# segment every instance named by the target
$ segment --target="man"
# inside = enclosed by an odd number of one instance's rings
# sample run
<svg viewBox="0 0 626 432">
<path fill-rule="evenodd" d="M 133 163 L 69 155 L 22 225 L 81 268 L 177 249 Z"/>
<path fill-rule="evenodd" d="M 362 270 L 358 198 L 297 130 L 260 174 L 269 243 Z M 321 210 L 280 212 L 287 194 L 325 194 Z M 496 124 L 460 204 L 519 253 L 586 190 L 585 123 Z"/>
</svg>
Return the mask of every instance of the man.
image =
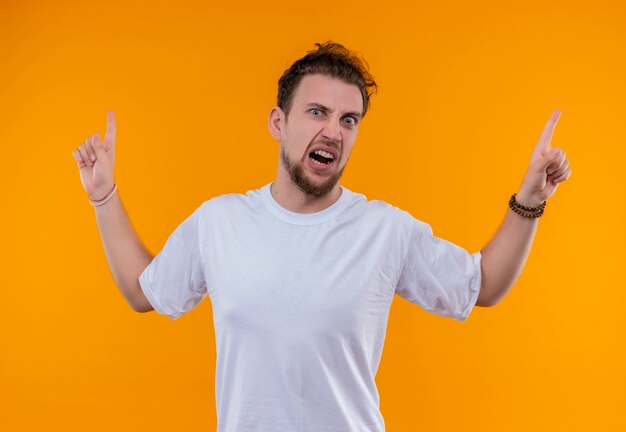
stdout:
<svg viewBox="0 0 626 432">
<path fill-rule="evenodd" d="M 275 181 L 245 194 L 226 194 L 206 201 L 175 229 L 156 258 L 145 249 L 130 225 L 113 181 L 115 126 L 113 113 L 109 111 L 107 132 L 103 143 L 97 133 L 72 153 L 80 169 L 81 179 L 93 205 L 108 261 L 117 284 L 134 311 L 156 310 L 175 319 L 192 309 L 208 295 L 212 301 L 217 349 L 216 382 L 218 432 L 281 431 L 385 431 L 374 379 L 382 352 L 389 309 L 395 293 L 433 313 L 465 321 L 474 305 L 491 306 L 499 302 L 516 281 L 528 254 L 545 202 L 572 173 L 564 152 L 550 147 L 551 135 L 560 113 L 556 110 L 548 122 L 532 154 L 530 166 L 517 194 L 508 202 L 511 209 L 494 238 L 481 251 L 471 254 L 448 241 L 434 237 L 429 225 L 382 201 L 371 201 L 339 184 L 375 84 L 363 62 L 339 44 L 327 42 L 293 64 L 279 80 L 278 104 L 269 113 L 269 133 L 280 143 L 278 170 Z"/>
</svg>

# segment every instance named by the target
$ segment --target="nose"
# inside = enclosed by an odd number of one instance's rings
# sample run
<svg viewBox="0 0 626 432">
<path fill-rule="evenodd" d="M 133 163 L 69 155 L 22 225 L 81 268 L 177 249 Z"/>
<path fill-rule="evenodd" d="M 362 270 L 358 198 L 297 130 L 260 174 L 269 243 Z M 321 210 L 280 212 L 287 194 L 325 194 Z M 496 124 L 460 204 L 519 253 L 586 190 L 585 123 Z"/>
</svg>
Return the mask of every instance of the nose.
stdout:
<svg viewBox="0 0 626 432">
<path fill-rule="evenodd" d="M 340 143 L 342 138 L 340 125 L 339 125 L 337 120 L 330 118 L 328 122 L 326 123 L 322 132 L 322 136 L 324 139 L 338 143 Z"/>
</svg>

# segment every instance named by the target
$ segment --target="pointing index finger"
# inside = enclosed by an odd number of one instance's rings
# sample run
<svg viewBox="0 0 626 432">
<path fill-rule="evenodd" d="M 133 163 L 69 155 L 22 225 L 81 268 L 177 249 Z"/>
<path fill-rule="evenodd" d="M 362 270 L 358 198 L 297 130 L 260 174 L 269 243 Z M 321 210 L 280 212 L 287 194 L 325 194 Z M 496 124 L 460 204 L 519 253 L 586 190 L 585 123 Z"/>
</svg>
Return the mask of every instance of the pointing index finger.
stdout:
<svg viewBox="0 0 626 432">
<path fill-rule="evenodd" d="M 115 141 L 116 133 L 116 127 L 115 116 L 113 111 L 108 111 L 107 114 L 107 126 L 105 140 L 110 140 Z"/>
<path fill-rule="evenodd" d="M 560 109 L 556 109 L 551 116 L 544 127 L 538 142 L 537 146 L 540 151 L 544 154 L 550 151 L 551 147 L 550 145 L 554 129 L 560 117 L 561 113 Z"/>
</svg>

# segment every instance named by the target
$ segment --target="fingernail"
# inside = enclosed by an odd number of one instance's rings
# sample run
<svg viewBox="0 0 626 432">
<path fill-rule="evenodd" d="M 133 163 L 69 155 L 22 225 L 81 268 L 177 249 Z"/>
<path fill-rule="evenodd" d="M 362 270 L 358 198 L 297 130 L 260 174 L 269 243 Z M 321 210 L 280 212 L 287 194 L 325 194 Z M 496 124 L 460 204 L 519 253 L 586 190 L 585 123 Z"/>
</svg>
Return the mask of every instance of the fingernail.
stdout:
<svg viewBox="0 0 626 432">
<path fill-rule="evenodd" d="M 93 161 L 97 160 L 96 159 L 95 155 L 91 155 L 91 160 Z"/>
</svg>

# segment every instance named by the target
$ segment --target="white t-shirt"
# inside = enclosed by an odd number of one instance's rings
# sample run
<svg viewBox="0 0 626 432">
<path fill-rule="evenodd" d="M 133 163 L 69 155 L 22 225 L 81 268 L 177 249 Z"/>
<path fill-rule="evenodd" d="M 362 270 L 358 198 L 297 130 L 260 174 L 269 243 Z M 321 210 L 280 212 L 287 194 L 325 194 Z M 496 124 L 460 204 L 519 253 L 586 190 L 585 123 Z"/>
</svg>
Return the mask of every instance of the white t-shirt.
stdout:
<svg viewBox="0 0 626 432">
<path fill-rule="evenodd" d="M 477 299 L 481 284 L 480 252 L 471 254 L 457 245 L 433 236 L 429 225 L 416 219 L 408 213 L 382 201 L 371 200 L 342 186 L 342 193 L 334 204 L 320 212 L 309 214 L 291 212 L 280 206 L 271 195 L 270 184 L 244 194 L 226 194 L 206 201 L 175 229 L 160 252 L 138 278 L 143 291 L 155 310 L 174 319 L 191 310 L 208 295 L 212 304 L 217 351 L 216 368 L 216 400 L 219 432 L 381 432 L 385 430 L 375 378 L 381 356 L 390 306 L 396 294 L 432 313 L 462 321 L 467 318 Z"/>
</svg>

